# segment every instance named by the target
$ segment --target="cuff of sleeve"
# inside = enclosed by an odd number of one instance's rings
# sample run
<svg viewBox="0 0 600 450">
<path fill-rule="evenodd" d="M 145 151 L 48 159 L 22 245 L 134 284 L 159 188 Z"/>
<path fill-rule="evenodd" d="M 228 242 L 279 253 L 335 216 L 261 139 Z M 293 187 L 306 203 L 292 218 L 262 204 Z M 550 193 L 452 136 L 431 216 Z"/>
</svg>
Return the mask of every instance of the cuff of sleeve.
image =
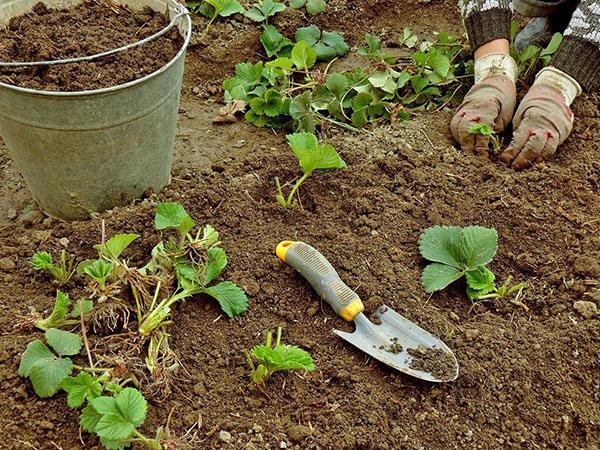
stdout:
<svg viewBox="0 0 600 450">
<path fill-rule="evenodd" d="M 510 9 L 494 8 L 489 10 L 473 12 L 464 20 L 472 50 L 475 50 L 484 44 L 493 40 L 503 38 L 510 39 L 511 17 L 511 13 Z"/>
<path fill-rule="evenodd" d="M 600 79 L 600 48 L 598 45 L 585 40 L 570 36 L 566 36 L 551 60 L 551 65 L 573 77 L 575 80 L 587 90 L 593 89 Z"/>
</svg>

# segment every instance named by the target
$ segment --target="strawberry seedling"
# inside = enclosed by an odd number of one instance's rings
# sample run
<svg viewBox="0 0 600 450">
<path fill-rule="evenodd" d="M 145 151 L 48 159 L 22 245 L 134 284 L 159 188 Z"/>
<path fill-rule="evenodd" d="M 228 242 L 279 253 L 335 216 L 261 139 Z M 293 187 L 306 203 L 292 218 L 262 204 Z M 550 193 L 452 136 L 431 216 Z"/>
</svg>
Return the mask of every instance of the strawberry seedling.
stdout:
<svg viewBox="0 0 600 450">
<path fill-rule="evenodd" d="M 46 270 L 50 272 L 58 284 L 65 284 L 70 278 L 73 272 L 74 257 L 67 260 L 67 254 L 65 250 L 62 250 L 60 254 L 60 258 L 57 264 L 54 263 L 52 255 L 49 253 L 44 251 L 35 253 L 32 258 L 32 264 L 35 270 L 41 271 L 42 270 Z"/>
<path fill-rule="evenodd" d="M 35 326 L 41 330 L 45 331 L 51 328 L 60 328 L 78 325 L 80 322 L 80 314 L 87 315 L 93 310 L 93 302 L 90 300 L 80 299 L 76 301 L 70 313 L 71 301 L 68 295 L 57 289 L 55 303 L 51 313 L 46 319 L 40 319 L 35 321 Z"/>
<path fill-rule="evenodd" d="M 506 295 L 511 295 L 522 288 L 522 285 L 517 285 L 516 289 L 507 288 L 506 282 L 500 289 L 495 286 L 495 274 L 486 267 L 492 261 L 497 249 L 498 236 L 495 229 L 478 226 L 458 227 L 435 226 L 426 230 L 421 236 L 419 243 L 419 247 L 422 257 L 432 262 L 423 271 L 421 280 L 426 293 L 432 293 L 443 289 L 453 282 L 465 276 L 466 281 L 468 298 L 472 301 L 500 297 L 499 293 Z"/>
<path fill-rule="evenodd" d="M 265 383 L 276 371 L 291 370 L 300 370 L 313 371 L 315 367 L 314 361 L 309 353 L 298 347 L 281 343 L 282 332 L 282 328 L 278 326 L 276 341 L 274 347 L 272 341 L 272 332 L 268 331 L 265 344 L 253 347 L 250 353 L 245 355 L 251 368 L 251 378 L 254 383 L 261 385 Z"/>
<path fill-rule="evenodd" d="M 269 18 L 274 16 L 278 13 L 285 10 L 286 8 L 285 4 L 272 0 L 260 0 L 244 13 L 245 16 L 256 22 L 263 22 L 268 23 Z"/>
<path fill-rule="evenodd" d="M 490 126 L 486 124 L 475 124 L 467 131 L 471 134 L 476 135 L 480 135 L 488 137 L 492 145 L 495 152 L 501 151 L 501 146 L 500 141 L 494 130 Z"/>
<path fill-rule="evenodd" d="M 171 239 L 166 243 L 161 242 L 153 250 L 153 258 L 143 270 L 144 274 L 157 276 L 162 279 L 161 274 L 165 269 L 173 271 L 178 284 L 175 292 L 158 301 L 161 291 L 161 282 L 156 286 L 154 298 L 147 309 L 138 302 L 139 326 L 140 335 L 148 336 L 166 324 L 172 307 L 176 303 L 197 294 L 205 294 L 217 300 L 227 316 L 232 317 L 241 315 L 249 307 L 245 293 L 239 287 L 230 281 L 226 281 L 210 285 L 219 276 L 228 263 L 225 251 L 218 246 L 218 232 L 210 225 L 198 229 L 195 234 L 190 234 L 195 225 L 194 221 L 179 203 L 163 203 L 156 209 L 155 226 L 158 230 L 175 229 L 178 233 L 178 240 Z"/>
<path fill-rule="evenodd" d="M 511 28 L 510 54 L 517 64 L 518 68 L 519 76 L 520 81 L 527 83 L 535 72 L 539 65 L 544 67 L 549 65 L 552 56 L 557 50 L 563 38 L 562 33 L 555 33 L 548 44 L 545 48 L 541 48 L 535 45 L 530 45 L 521 51 L 518 51 L 514 45 L 516 37 L 519 31 L 519 24 L 515 21 L 511 21 Z"/>
<path fill-rule="evenodd" d="M 305 7 L 307 12 L 313 16 L 319 14 L 325 10 L 327 6 L 326 0 L 289 0 L 289 6 L 294 9 L 300 9 Z"/>
<path fill-rule="evenodd" d="M 209 30 L 211 25 L 217 17 L 228 17 L 232 15 L 245 12 L 245 8 L 236 0 L 203 0 L 199 1 L 187 1 L 186 3 L 187 7 L 194 12 L 201 14 L 209 18 L 209 21 L 205 29 L 205 33 Z"/>
<path fill-rule="evenodd" d="M 346 168 L 346 164 L 336 151 L 334 147 L 329 144 L 320 144 L 314 134 L 306 133 L 297 133 L 288 135 L 288 142 L 291 148 L 298 160 L 303 173 L 302 177 L 296 181 L 287 198 L 283 194 L 279 179 L 276 178 L 277 193 L 276 198 L 277 202 L 283 207 L 288 207 L 293 205 L 295 196 L 299 188 L 302 184 L 315 170 L 338 169 Z"/>
</svg>

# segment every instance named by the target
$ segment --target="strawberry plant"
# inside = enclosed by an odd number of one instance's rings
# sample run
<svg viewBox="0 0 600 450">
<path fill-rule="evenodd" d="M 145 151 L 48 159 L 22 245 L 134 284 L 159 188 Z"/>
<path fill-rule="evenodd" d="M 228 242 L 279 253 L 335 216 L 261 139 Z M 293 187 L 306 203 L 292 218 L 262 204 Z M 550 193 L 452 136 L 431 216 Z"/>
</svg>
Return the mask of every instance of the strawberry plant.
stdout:
<svg viewBox="0 0 600 450">
<path fill-rule="evenodd" d="M 169 393 L 170 374 L 177 370 L 179 366 L 176 355 L 169 349 L 167 327 L 170 323 L 171 310 L 175 304 L 196 295 L 203 295 L 215 299 L 229 318 L 241 315 L 248 308 L 248 300 L 241 288 L 229 281 L 217 281 L 228 262 L 225 252 L 219 245 L 218 233 L 212 226 L 198 227 L 182 206 L 177 203 L 163 203 L 156 209 L 155 226 L 158 230 L 175 230 L 174 234 L 155 245 L 146 264 L 142 267 L 132 267 L 123 254 L 140 236 L 132 233 L 117 234 L 93 247 L 98 253 L 97 259 L 82 261 L 77 272 L 86 296 L 73 302 L 65 292 L 57 291 L 53 309 L 47 318 L 35 313 L 17 325 L 29 329 L 35 326 L 43 330 L 79 327 L 82 339 L 87 342 L 87 332 L 105 335 L 118 347 L 132 349 L 135 354 L 127 356 L 127 364 L 122 357 L 115 357 L 111 346 L 98 351 L 95 359 L 92 355 L 95 351 L 86 344 L 86 352 L 91 368 L 94 359 L 103 360 L 106 366 L 103 371 L 131 372 L 132 379 L 141 380 L 140 384 L 154 395 Z M 135 332 L 131 331 L 129 319 L 133 315 L 137 318 Z M 122 330 L 126 332 L 116 334 L 114 339 L 110 334 Z M 89 380 L 83 374 L 79 381 Z M 41 342 L 34 345 L 39 349 Z"/>
<path fill-rule="evenodd" d="M 236 0 L 203 0 L 199 1 L 187 1 L 186 4 L 189 9 L 196 13 L 202 14 L 210 19 L 206 27 L 205 32 L 207 32 L 214 21 L 218 17 L 228 17 L 232 15 L 245 12 L 245 8 Z"/>
<path fill-rule="evenodd" d="M 190 234 L 195 225 L 193 220 L 179 203 L 163 203 L 156 209 L 155 226 L 158 230 L 175 229 L 178 234 L 178 239 L 160 243 L 154 248 L 152 260 L 144 269 L 144 274 L 160 275 L 165 268 L 173 272 L 177 281 L 176 291 L 158 301 L 160 285 L 156 288 L 154 297 L 148 308 L 144 308 L 138 302 L 139 328 L 140 334 L 147 336 L 167 324 L 172 306 L 176 303 L 197 294 L 204 294 L 216 299 L 227 316 L 232 317 L 241 315 L 248 308 L 248 302 L 243 290 L 229 280 L 212 285 L 213 281 L 220 276 L 228 261 L 224 250 L 218 246 L 218 232 L 210 225 L 198 229 L 195 234 Z"/>
<path fill-rule="evenodd" d="M 147 402 L 143 395 L 136 389 L 128 387 L 123 389 L 114 396 L 100 396 L 89 400 L 88 405 L 83 409 L 80 420 L 80 424 L 85 431 L 96 434 L 105 448 L 110 449 L 118 449 L 126 447 L 137 441 L 143 442 L 149 448 L 153 450 L 159 450 L 163 448 L 159 438 L 150 439 L 137 430 L 145 421 L 147 410 Z"/>
<path fill-rule="evenodd" d="M 66 294 L 57 289 L 55 303 L 52 312 L 47 318 L 36 320 L 34 324 L 38 328 L 45 331 L 51 328 L 60 328 L 78 325 L 80 322 L 80 314 L 87 315 L 93 310 L 93 301 L 85 299 L 78 299 L 71 309 L 72 303 L 67 293 Z"/>
<path fill-rule="evenodd" d="M 282 328 L 278 327 L 276 340 L 274 346 L 272 340 L 273 336 L 271 331 L 267 332 L 266 344 L 254 346 L 250 353 L 246 354 L 247 360 L 251 368 L 251 378 L 254 383 L 259 384 L 264 384 L 276 371 L 293 370 L 300 370 L 313 371 L 315 367 L 314 361 L 309 353 L 298 347 L 281 343 L 282 332 Z"/>
<path fill-rule="evenodd" d="M 480 135 L 485 136 L 489 138 L 494 150 L 498 152 L 501 148 L 500 141 L 494 130 L 489 125 L 485 124 L 475 124 L 467 131 L 471 134 L 476 135 Z"/>
<path fill-rule="evenodd" d="M 302 177 L 295 182 L 287 197 L 284 196 L 279 179 L 280 178 L 276 178 L 277 193 L 276 198 L 277 202 L 283 207 L 288 207 L 294 205 L 294 198 L 299 188 L 315 170 L 338 169 L 346 168 L 346 164 L 336 151 L 334 147 L 329 144 L 323 144 L 319 143 L 317 137 L 313 134 L 303 132 L 292 134 L 288 136 L 288 142 L 291 148 L 298 160 L 303 173 Z"/>
<path fill-rule="evenodd" d="M 383 49 L 380 41 L 373 35 L 366 35 L 366 45 L 357 51 L 369 59 L 369 66 L 342 73 L 330 73 L 331 65 L 319 70 L 316 65 L 318 61 L 329 61 L 348 52 L 348 46 L 338 33 L 324 31 L 313 25 L 296 30 L 294 44 L 271 25 L 265 27 L 261 40 L 269 61 L 252 64 L 237 64 L 235 76 L 224 81 L 225 102 L 244 102 L 247 106 L 246 119 L 258 126 L 276 128 L 292 128 L 296 131 L 315 132 L 317 128 L 330 124 L 355 131 L 359 128 L 384 121 L 407 120 L 412 112 L 442 107 L 451 100 L 457 88 L 450 89 L 464 74 L 470 64 L 466 60 L 467 53 L 461 41 L 445 33 L 439 33 L 435 42 L 423 41 L 417 46 L 418 39 L 409 29 L 405 29 L 400 39 L 401 45 L 412 52 L 410 58 L 399 58 Z"/>
<path fill-rule="evenodd" d="M 294 9 L 300 9 L 305 7 L 306 11 L 313 16 L 319 14 L 325 10 L 327 6 L 326 0 L 289 0 L 289 6 Z"/>
<path fill-rule="evenodd" d="M 256 22 L 263 22 L 267 23 L 269 18 L 286 9 L 285 4 L 272 0 L 259 0 L 250 8 L 244 13 L 245 16 Z"/>
<path fill-rule="evenodd" d="M 60 257 L 58 263 L 54 263 L 52 255 L 49 253 L 44 251 L 35 253 L 32 258 L 32 264 L 35 270 L 41 271 L 46 270 L 51 273 L 51 274 L 60 285 L 65 284 L 70 278 L 73 272 L 74 257 L 67 260 L 67 254 L 65 250 L 61 250 Z"/>
<path fill-rule="evenodd" d="M 435 226 L 426 230 L 421 236 L 419 243 L 419 248 L 422 256 L 431 262 L 423 271 L 421 279 L 425 291 L 430 293 L 444 289 L 448 285 L 464 276 L 466 280 L 468 298 L 473 301 L 483 299 L 500 297 L 499 293 L 503 295 L 510 295 L 523 287 L 523 285 L 517 285 L 516 289 L 509 289 L 504 284 L 500 291 L 495 284 L 495 274 L 486 266 L 492 261 L 497 249 L 498 236 L 495 229 L 478 226 L 458 227 Z"/>
<path fill-rule="evenodd" d="M 562 33 L 555 33 L 548 44 L 545 48 L 541 48 L 535 45 L 531 45 L 520 51 L 517 50 L 514 44 L 517 35 L 519 31 L 519 24 L 515 21 L 511 21 L 511 28 L 510 54 L 517 64 L 518 67 L 519 77 L 522 82 L 528 82 L 533 74 L 540 65 L 545 67 L 549 64 L 552 56 L 557 50 L 563 38 Z"/>
</svg>

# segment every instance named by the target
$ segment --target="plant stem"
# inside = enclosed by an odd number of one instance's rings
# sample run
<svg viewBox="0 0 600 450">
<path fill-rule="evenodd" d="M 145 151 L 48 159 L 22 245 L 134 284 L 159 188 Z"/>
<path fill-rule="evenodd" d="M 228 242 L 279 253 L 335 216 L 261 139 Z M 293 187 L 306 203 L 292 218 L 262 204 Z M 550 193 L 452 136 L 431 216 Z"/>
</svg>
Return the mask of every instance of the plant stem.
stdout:
<svg viewBox="0 0 600 450">
<path fill-rule="evenodd" d="M 289 207 L 292 203 L 294 196 L 296 193 L 301 184 L 310 176 L 310 173 L 305 173 L 295 184 L 290 193 L 286 202 Z"/>
<path fill-rule="evenodd" d="M 83 306 L 81 302 L 79 303 L 80 307 L 80 316 L 82 335 L 83 340 L 86 352 L 88 357 L 90 368 L 91 369 L 95 368 L 94 367 L 94 363 L 91 354 L 87 337 L 86 327 L 84 321 Z"/>
<path fill-rule="evenodd" d="M 73 368 L 83 371 L 95 373 L 98 372 L 104 372 L 113 370 L 113 368 L 86 367 L 85 366 L 75 365 L 74 363 Z"/>
</svg>

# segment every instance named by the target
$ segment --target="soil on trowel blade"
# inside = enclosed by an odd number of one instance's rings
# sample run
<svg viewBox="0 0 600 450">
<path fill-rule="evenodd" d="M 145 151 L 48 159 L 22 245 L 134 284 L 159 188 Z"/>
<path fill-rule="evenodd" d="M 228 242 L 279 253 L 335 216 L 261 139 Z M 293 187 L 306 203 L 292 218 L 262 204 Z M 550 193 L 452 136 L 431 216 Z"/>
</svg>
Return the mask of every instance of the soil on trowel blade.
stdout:
<svg viewBox="0 0 600 450">
<path fill-rule="evenodd" d="M 412 369 L 430 373 L 434 377 L 441 380 L 447 380 L 452 378 L 455 373 L 455 362 L 451 355 L 441 349 L 434 349 L 421 346 L 417 348 L 413 348 L 406 350 L 412 358 L 409 367 Z"/>
<path fill-rule="evenodd" d="M 169 22 L 165 15 L 157 12 L 148 7 L 136 11 L 101 0 L 87 0 L 81 4 L 67 9 L 50 9 L 40 2 L 35 5 L 30 12 L 12 19 L 4 29 L 0 29 L 0 61 L 45 61 L 72 58 L 97 54 L 133 43 L 152 35 L 165 28 Z M 172 29 L 169 33 L 143 45 L 117 54 L 90 62 L 59 65 L 0 69 L 0 82 L 27 88 L 50 91 L 77 91 L 98 89 L 122 84 L 142 78 L 161 68 L 175 57 L 182 45 L 183 39 L 176 29 Z"/>
</svg>

